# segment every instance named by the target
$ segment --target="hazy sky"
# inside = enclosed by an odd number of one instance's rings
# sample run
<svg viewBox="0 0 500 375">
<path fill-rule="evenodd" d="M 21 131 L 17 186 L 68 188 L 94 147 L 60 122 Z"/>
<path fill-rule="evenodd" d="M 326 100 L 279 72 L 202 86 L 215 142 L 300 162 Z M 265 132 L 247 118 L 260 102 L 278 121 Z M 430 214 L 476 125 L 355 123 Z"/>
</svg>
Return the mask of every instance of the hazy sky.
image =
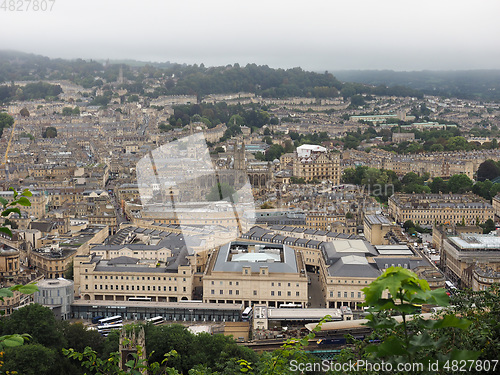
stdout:
<svg viewBox="0 0 500 375">
<path fill-rule="evenodd" d="M 11 11 L 0 8 L 0 49 L 12 49 L 54 57 L 71 58 L 117 59 L 128 58 L 149 61 L 167 61 L 183 63 L 203 63 L 207 65 L 245 64 L 249 62 L 284 68 L 299 66 L 312 70 L 367 69 L 419 70 L 426 69 L 500 69 L 500 0 L 311 0 L 304 1 L 292 0 L 90 0 L 43 0 L 52 11 Z"/>
</svg>

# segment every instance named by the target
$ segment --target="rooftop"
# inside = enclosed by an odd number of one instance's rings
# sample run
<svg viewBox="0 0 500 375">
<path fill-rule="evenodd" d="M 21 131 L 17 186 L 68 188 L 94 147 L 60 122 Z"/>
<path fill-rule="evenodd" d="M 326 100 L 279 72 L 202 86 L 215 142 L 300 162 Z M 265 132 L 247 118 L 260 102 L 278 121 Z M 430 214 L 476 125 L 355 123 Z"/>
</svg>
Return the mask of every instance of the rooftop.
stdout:
<svg viewBox="0 0 500 375">
<path fill-rule="evenodd" d="M 222 246 L 219 251 L 217 257 L 213 270 L 215 272 L 242 272 L 243 267 L 251 267 L 251 272 L 259 272 L 261 267 L 267 267 L 269 272 L 288 273 L 294 273 L 298 272 L 297 262 L 294 250 L 285 245 L 278 244 L 258 243 L 254 243 L 239 241 L 234 241 Z"/>
<path fill-rule="evenodd" d="M 500 237 L 490 235 L 486 234 L 466 234 L 464 233 L 457 237 L 449 237 L 448 240 L 458 247 L 462 249 L 479 249 L 500 250 Z"/>
</svg>

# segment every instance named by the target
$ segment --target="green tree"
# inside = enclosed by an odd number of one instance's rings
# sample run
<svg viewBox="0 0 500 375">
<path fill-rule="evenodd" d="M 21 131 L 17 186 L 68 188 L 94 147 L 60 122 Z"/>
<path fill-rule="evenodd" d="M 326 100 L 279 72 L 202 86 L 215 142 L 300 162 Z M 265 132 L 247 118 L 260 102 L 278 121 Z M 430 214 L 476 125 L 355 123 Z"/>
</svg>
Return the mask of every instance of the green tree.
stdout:
<svg viewBox="0 0 500 375">
<path fill-rule="evenodd" d="M 14 118 L 6 113 L 4 112 L 0 112 L 0 137 L 2 136 L 4 128 L 12 126 L 14 123 Z"/>
<path fill-rule="evenodd" d="M 30 115 L 29 110 L 25 107 L 23 107 L 20 111 L 20 115 L 23 117 L 30 117 Z"/>
<path fill-rule="evenodd" d="M 266 152 L 265 154 L 267 162 L 268 161 L 272 161 L 276 159 L 278 159 L 285 153 L 284 150 L 283 146 L 282 146 L 278 144 L 272 144 Z"/>
<path fill-rule="evenodd" d="M 50 348 L 56 348 L 60 349 L 66 345 L 62 333 L 58 330 L 54 314 L 49 308 L 36 304 L 31 304 L 14 311 L 4 322 L 2 329 L 2 334 L 14 334 L 20 332 L 28 333 L 32 338 L 32 342 L 40 344 Z"/>
<path fill-rule="evenodd" d="M 64 107 L 62 110 L 62 115 L 65 116 L 72 116 L 73 114 L 73 108 L 69 107 Z"/>
<path fill-rule="evenodd" d="M 1 367 L 2 373 L 11 374 L 16 373 L 26 375 L 52 375 L 60 373 L 60 370 L 58 354 L 55 349 L 51 349 L 41 344 L 31 344 L 13 348 L 9 348 L 5 351 L 3 367 Z"/>
<path fill-rule="evenodd" d="M 54 127 L 48 127 L 43 130 L 42 135 L 43 138 L 53 138 L 57 137 L 57 129 Z"/>
<path fill-rule="evenodd" d="M 255 154 L 255 157 L 257 160 L 264 161 L 266 160 L 265 154 L 259 151 Z"/>
<path fill-rule="evenodd" d="M 495 224 L 493 220 L 491 219 L 487 219 L 485 223 L 480 225 L 483 229 L 483 234 L 487 234 L 496 229 Z"/>
<path fill-rule="evenodd" d="M 461 136 L 456 136 L 458 137 L 453 137 L 448 140 L 446 145 L 446 149 L 450 151 L 456 151 L 467 150 L 468 148 L 468 144 L 467 139 Z"/>
<path fill-rule="evenodd" d="M 471 191 L 473 186 L 473 182 L 467 175 L 463 174 L 456 174 L 458 175 L 454 175 L 449 179 L 448 184 L 449 189 L 452 193 L 457 194 L 463 194 L 463 193 Z"/>
<path fill-rule="evenodd" d="M 445 181 L 440 177 L 437 177 L 433 179 L 429 186 L 431 190 L 431 192 L 436 194 L 440 192 L 446 193 L 447 191 L 448 193 L 448 183 Z"/>
<path fill-rule="evenodd" d="M 132 102 L 139 102 L 139 96 L 136 94 L 132 94 L 134 95 L 130 95 L 127 99 L 127 102 L 131 103 Z"/>
<path fill-rule="evenodd" d="M 477 180 L 479 181 L 492 180 L 499 176 L 500 176 L 500 168 L 495 161 L 489 159 L 480 164 L 480 165 L 477 171 Z"/>
<path fill-rule="evenodd" d="M 209 192 L 206 197 L 207 201 L 217 201 L 224 200 L 233 201 L 237 201 L 237 198 L 235 196 L 236 191 L 235 191 L 234 187 L 226 183 L 219 183 L 213 186 Z"/>
<path fill-rule="evenodd" d="M 415 225 L 412 220 L 408 220 L 403 224 L 403 228 L 407 230 L 411 229 L 409 228 L 414 228 L 415 226 Z"/>
</svg>

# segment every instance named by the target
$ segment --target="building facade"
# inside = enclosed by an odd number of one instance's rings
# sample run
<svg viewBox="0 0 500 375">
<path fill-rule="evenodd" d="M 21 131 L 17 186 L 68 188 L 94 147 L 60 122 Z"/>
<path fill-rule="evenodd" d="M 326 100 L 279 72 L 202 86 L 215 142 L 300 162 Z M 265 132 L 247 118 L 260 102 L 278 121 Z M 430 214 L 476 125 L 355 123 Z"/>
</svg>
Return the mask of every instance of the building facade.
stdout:
<svg viewBox="0 0 500 375">
<path fill-rule="evenodd" d="M 392 218 L 399 223 L 403 223 L 409 220 L 413 221 L 415 224 L 431 226 L 435 224 L 454 224 L 475 225 L 494 218 L 493 206 L 480 197 L 471 193 L 467 194 L 408 194 L 396 193 L 389 198 L 389 213 Z"/>
</svg>

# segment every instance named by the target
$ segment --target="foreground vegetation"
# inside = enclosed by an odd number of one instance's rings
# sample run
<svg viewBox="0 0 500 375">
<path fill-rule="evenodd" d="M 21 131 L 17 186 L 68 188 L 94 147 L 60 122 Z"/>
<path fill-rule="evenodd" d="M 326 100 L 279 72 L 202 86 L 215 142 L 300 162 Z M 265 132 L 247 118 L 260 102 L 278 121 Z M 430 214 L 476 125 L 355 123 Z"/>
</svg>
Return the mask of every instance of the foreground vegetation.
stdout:
<svg viewBox="0 0 500 375">
<path fill-rule="evenodd" d="M 498 286 L 491 290 L 476 292 L 462 292 L 450 300 L 443 289 L 431 290 L 426 282 L 407 269 L 392 267 L 364 290 L 367 305 L 371 312 L 368 325 L 373 331 L 372 335 L 363 341 L 354 341 L 340 352 L 334 363 L 347 363 L 360 360 L 372 363 L 390 363 L 396 368 L 399 363 L 421 363 L 426 370 L 413 373 L 453 373 L 447 367 L 453 360 L 494 360 L 500 357 L 500 301 Z M 229 374 L 243 373 L 252 374 L 296 374 L 298 366 L 309 366 L 305 373 L 319 373 L 310 366 L 321 361 L 305 351 L 309 340 L 314 339 L 314 331 L 304 338 L 290 339 L 278 350 L 272 353 L 257 354 L 250 349 L 240 346 L 230 337 L 206 334 L 193 335 L 183 326 L 178 324 L 158 326 L 147 324 L 145 328 L 146 348 L 138 347 L 139 353 L 145 350 L 147 363 L 138 357 L 128 361 L 127 368 L 137 375 L 145 368 L 152 374 Z M 23 346 L 5 348 L 0 369 L 3 373 L 16 371 L 20 374 L 121 374 L 126 372 L 119 369 L 118 343 L 119 337 L 118 332 L 112 332 L 105 338 L 95 331 L 88 330 L 83 324 L 56 321 L 50 309 L 34 304 L 22 308 L 0 321 L 0 334 L 5 335 L 20 332 L 30 335 L 31 339 Z M 422 319 L 418 314 L 421 305 L 430 304 L 445 307 L 440 315 L 430 320 Z M 327 373 L 335 374 L 350 373 L 345 368 L 339 372 L 332 368 Z M 357 368 L 356 373 L 373 374 L 377 372 Z M 394 314 L 402 316 L 401 322 L 394 319 Z M 473 369 L 468 373 L 482 373 Z M 431 363 L 435 367 L 427 371 Z"/>
</svg>

